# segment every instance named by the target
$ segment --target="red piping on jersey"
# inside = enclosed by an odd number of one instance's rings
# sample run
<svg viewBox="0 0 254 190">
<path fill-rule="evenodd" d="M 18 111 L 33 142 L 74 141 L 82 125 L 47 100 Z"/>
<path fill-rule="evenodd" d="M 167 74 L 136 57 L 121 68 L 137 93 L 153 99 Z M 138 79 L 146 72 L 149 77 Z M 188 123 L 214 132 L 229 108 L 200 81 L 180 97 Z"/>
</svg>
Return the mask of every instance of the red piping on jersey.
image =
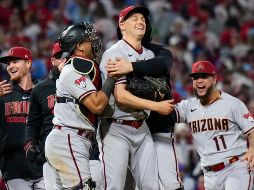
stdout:
<svg viewBox="0 0 254 190">
<path fill-rule="evenodd" d="M 79 97 L 79 101 L 80 101 L 88 95 L 92 93 L 97 92 L 96 90 L 90 90 L 84 93 Z"/>
<path fill-rule="evenodd" d="M 175 140 L 172 133 L 171 132 L 172 145 L 174 153 L 175 163 L 176 172 L 177 176 L 177 181 L 179 182 L 180 186 L 179 188 L 182 188 L 183 187 L 182 182 L 180 178 L 179 170 L 178 163 L 176 155 L 175 146 Z"/>
<path fill-rule="evenodd" d="M 104 148 L 102 140 L 101 139 L 102 149 L 101 147 L 102 153 L 102 158 L 103 166 L 104 180 L 105 185 L 104 190 L 108 189 L 107 188 L 107 184 L 106 171 L 106 166 L 104 158 L 104 154 L 105 156 L 104 152 L 103 148 Z"/>
<path fill-rule="evenodd" d="M 254 128 L 253 126 L 252 128 L 245 132 L 244 135 L 248 134 L 249 132 L 250 134 L 250 130 L 251 132 Z"/>
<path fill-rule="evenodd" d="M 83 189 L 83 185 L 81 175 L 79 169 L 77 165 L 76 159 L 75 159 L 71 145 L 70 138 L 70 134 L 68 134 L 68 143 L 72 158 L 74 162 L 75 166 L 77 170 L 80 181 L 80 185 L 81 189 Z"/>
<path fill-rule="evenodd" d="M 252 190 L 250 188 L 252 182 L 252 178 L 253 179 L 251 174 L 251 170 L 249 170 L 249 181 L 248 190 Z"/>
<path fill-rule="evenodd" d="M 178 109 L 173 109 L 176 111 L 176 115 L 177 119 L 176 117 L 176 123 L 179 123 L 180 121 L 180 115 Z"/>
<path fill-rule="evenodd" d="M 143 52 L 143 47 L 141 45 L 141 48 L 139 50 L 135 49 L 132 45 L 125 40 L 123 39 L 127 44 L 135 50 L 138 54 L 142 54 Z"/>
</svg>

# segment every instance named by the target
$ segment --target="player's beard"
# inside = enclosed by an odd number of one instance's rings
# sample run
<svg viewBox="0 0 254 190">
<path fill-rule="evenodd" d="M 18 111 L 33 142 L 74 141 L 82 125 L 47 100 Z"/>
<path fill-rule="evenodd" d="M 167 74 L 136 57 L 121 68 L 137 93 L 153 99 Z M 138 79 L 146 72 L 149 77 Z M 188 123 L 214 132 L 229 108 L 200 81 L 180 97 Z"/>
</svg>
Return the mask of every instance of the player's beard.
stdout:
<svg viewBox="0 0 254 190">
<path fill-rule="evenodd" d="M 194 89 L 195 96 L 203 102 L 206 102 L 206 99 L 207 101 L 210 96 L 212 92 L 213 88 L 213 86 L 209 86 L 211 87 L 208 87 L 205 94 L 201 96 L 201 95 L 198 94 L 197 89 Z"/>
<path fill-rule="evenodd" d="M 15 83 L 19 83 L 21 79 L 22 78 L 18 75 L 14 75 L 16 76 L 11 76 L 10 78 L 10 82 L 11 81 Z"/>
</svg>

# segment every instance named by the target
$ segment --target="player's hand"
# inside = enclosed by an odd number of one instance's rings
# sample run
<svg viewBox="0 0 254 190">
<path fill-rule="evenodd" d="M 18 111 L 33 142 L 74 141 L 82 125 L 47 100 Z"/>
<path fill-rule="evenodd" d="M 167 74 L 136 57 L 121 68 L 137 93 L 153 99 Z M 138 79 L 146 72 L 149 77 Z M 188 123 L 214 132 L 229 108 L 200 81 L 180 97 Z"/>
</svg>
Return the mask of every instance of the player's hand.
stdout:
<svg viewBox="0 0 254 190">
<path fill-rule="evenodd" d="M 11 92 L 12 90 L 12 84 L 8 82 L 6 81 L 8 80 L 4 80 L 0 82 L 0 96 L 6 95 L 7 94 Z"/>
<path fill-rule="evenodd" d="M 253 170 L 254 168 L 254 149 L 250 147 L 246 153 L 245 153 L 241 159 L 241 161 L 246 161 L 244 160 L 248 161 L 249 169 Z"/>
<path fill-rule="evenodd" d="M 174 100 L 164 100 L 166 101 L 156 102 L 156 108 L 152 111 L 155 111 L 162 115 L 166 115 L 170 114 L 174 109 L 175 107 L 174 103 L 173 105 Z"/>
<path fill-rule="evenodd" d="M 106 71 L 107 71 L 109 76 L 119 76 L 124 75 L 133 71 L 132 64 L 132 63 L 123 58 L 119 58 L 117 57 L 116 56 L 115 61 L 111 61 L 113 60 L 109 59 L 105 67 Z"/>
<path fill-rule="evenodd" d="M 26 154 L 26 158 L 31 161 L 36 161 L 37 158 L 40 152 L 41 152 L 38 146 L 34 145 L 33 144 L 31 140 L 29 141 L 28 141 L 24 147 L 25 152 Z"/>
</svg>

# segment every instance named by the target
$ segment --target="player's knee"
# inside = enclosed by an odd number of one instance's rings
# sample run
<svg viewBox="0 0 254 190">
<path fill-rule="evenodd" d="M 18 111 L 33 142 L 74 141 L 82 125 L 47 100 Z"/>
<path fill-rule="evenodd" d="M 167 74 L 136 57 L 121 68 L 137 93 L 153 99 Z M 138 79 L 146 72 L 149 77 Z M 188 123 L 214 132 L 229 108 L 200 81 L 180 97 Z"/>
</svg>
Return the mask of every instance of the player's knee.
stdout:
<svg viewBox="0 0 254 190">
<path fill-rule="evenodd" d="M 94 182 L 92 179 L 93 178 L 91 178 L 87 179 L 82 185 L 79 185 L 72 190 L 95 190 L 96 186 L 95 180 Z"/>
</svg>

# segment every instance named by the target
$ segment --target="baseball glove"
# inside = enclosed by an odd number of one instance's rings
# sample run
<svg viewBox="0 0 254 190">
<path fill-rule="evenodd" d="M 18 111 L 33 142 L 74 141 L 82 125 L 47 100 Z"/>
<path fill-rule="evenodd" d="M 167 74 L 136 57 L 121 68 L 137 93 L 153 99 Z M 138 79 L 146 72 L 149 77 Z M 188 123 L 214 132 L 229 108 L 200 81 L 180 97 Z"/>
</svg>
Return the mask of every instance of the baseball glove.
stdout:
<svg viewBox="0 0 254 190">
<path fill-rule="evenodd" d="M 131 75 L 127 75 L 127 90 L 133 94 L 134 95 L 138 97 L 154 101 L 161 101 L 165 96 L 166 95 L 171 97 L 170 92 L 171 90 L 167 82 L 166 77 L 154 77 Z"/>
</svg>

